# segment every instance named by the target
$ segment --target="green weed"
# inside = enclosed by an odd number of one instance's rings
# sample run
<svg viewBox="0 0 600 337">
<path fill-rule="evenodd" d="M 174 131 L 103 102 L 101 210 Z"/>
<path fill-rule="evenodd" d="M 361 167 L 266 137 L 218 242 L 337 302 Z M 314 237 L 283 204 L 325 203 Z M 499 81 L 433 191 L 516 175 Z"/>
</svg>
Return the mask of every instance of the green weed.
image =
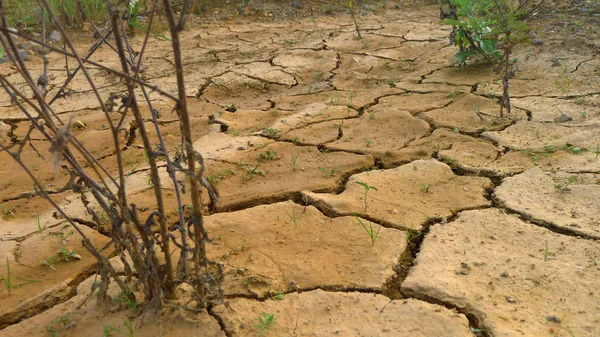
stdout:
<svg viewBox="0 0 600 337">
<path fill-rule="evenodd" d="M 277 155 L 276 151 L 271 149 L 265 152 L 261 153 L 257 156 L 257 158 L 259 161 L 268 160 L 276 160 L 280 158 L 281 157 Z"/>
<path fill-rule="evenodd" d="M 366 183 L 359 181 L 354 182 L 359 185 L 364 187 L 365 191 L 364 201 L 365 211 L 367 208 L 367 199 L 369 190 L 373 190 L 378 191 L 378 190 L 375 186 L 371 186 Z"/>
<path fill-rule="evenodd" d="M 81 260 L 82 258 L 80 255 L 73 250 L 67 250 L 64 245 L 59 249 L 58 256 L 58 260 L 69 261 L 70 258 Z"/>
<path fill-rule="evenodd" d="M 128 317 L 123 318 L 123 320 L 124 323 L 126 328 L 127 328 L 127 333 L 125 334 L 129 337 L 134 337 L 134 329 L 133 325 L 131 321 Z"/>
<path fill-rule="evenodd" d="M 579 177 L 576 175 L 572 176 L 569 176 L 565 185 L 564 186 L 561 184 L 555 184 L 554 187 L 555 189 L 560 191 L 563 192 L 567 192 L 571 189 L 569 189 L 569 185 L 577 181 Z"/>
<path fill-rule="evenodd" d="M 71 318 L 70 315 L 67 314 L 55 320 L 52 320 L 50 324 L 46 326 L 46 330 L 50 335 L 52 337 L 58 337 L 60 332 L 66 330 L 70 324 L 69 322 Z"/>
<path fill-rule="evenodd" d="M 295 170 L 296 170 L 297 166 L 297 162 L 299 155 L 300 154 L 294 155 L 292 152 L 291 156 L 292 162 L 292 169 Z"/>
<path fill-rule="evenodd" d="M 421 233 L 423 232 L 419 232 L 413 229 L 412 224 L 411 227 L 408 228 L 406 232 L 406 242 L 408 245 L 412 245 L 414 240 L 423 234 Z"/>
<path fill-rule="evenodd" d="M 328 178 L 332 177 L 335 173 L 335 172 L 341 167 L 337 166 L 331 169 L 323 167 L 319 167 L 319 168 L 323 173 L 324 171 L 324 178 Z"/>
<path fill-rule="evenodd" d="M 258 318 L 258 322 L 257 326 L 256 326 L 259 331 L 258 337 L 259 336 L 260 337 L 263 333 L 264 331 L 269 330 L 270 330 L 273 324 L 276 324 L 275 314 L 270 314 L 262 311 Z"/>
<path fill-rule="evenodd" d="M 371 222 L 369 220 L 368 225 L 368 226 L 364 224 L 360 218 L 353 213 L 353 215 L 357 220 L 359 223 L 367 233 L 369 237 L 371 242 L 371 246 L 375 246 L 374 245 L 379 236 L 379 233 L 382 226 L 380 225 L 376 232 L 375 231 Z"/>
<path fill-rule="evenodd" d="M 120 331 L 116 328 L 106 324 L 103 327 L 103 333 L 102 337 L 108 337 L 112 335 L 114 331 L 118 332 Z"/>
<path fill-rule="evenodd" d="M 292 206 L 292 210 L 291 214 L 286 210 L 285 212 L 290 219 L 294 224 L 296 227 L 297 225 L 297 220 L 298 220 L 295 213 L 295 210 Z"/>
<path fill-rule="evenodd" d="M 9 295 L 11 295 L 12 291 L 12 285 L 13 287 L 12 281 L 12 277 L 10 267 L 10 263 L 8 257 L 6 257 L 7 268 L 7 272 L 6 276 L 0 274 L 0 280 L 3 281 L 4 284 L 6 289 L 7 289 Z"/>
<path fill-rule="evenodd" d="M 226 170 L 215 173 L 210 174 L 207 176 L 207 180 L 212 183 L 217 183 L 229 177 L 229 176 L 236 175 L 235 171 L 231 169 Z"/>
<path fill-rule="evenodd" d="M 456 99 L 458 95 L 464 93 L 464 90 L 455 90 L 451 92 L 450 92 L 445 95 L 445 98 L 451 98 L 451 99 L 453 103 Z"/>
<path fill-rule="evenodd" d="M 265 176 L 268 174 L 268 170 L 259 170 L 258 168 L 262 162 L 263 161 L 258 161 L 255 166 L 252 166 L 243 162 L 244 161 L 240 160 L 237 165 L 246 171 L 246 175 L 242 176 L 242 181 L 247 181 L 251 179 L 255 175 Z"/>
<path fill-rule="evenodd" d="M 35 214 L 37 229 L 38 227 L 38 235 L 43 238 L 44 236 L 44 231 L 43 233 L 44 228 L 41 227 L 40 218 L 39 219 L 39 214 Z"/>
<path fill-rule="evenodd" d="M 278 134 L 278 130 L 274 129 L 270 127 L 265 127 L 264 129 L 264 133 L 269 136 L 272 137 L 276 137 Z"/>
<path fill-rule="evenodd" d="M 275 300 L 284 300 L 285 298 L 284 294 L 282 293 L 284 292 L 281 292 L 277 294 L 272 297 L 271 298 Z"/>
<path fill-rule="evenodd" d="M 420 186 L 421 191 L 425 193 L 430 193 L 431 191 L 431 187 L 434 186 L 430 183 L 426 183 L 428 184 L 421 184 L 421 188 Z"/>
<path fill-rule="evenodd" d="M 550 252 L 549 251 L 548 246 L 548 242 L 546 239 L 545 243 L 544 254 L 544 261 L 547 261 L 552 257 Z"/>
<path fill-rule="evenodd" d="M 125 291 L 120 293 L 117 297 L 113 298 L 112 302 L 117 305 L 126 304 L 129 309 L 136 310 L 138 306 L 138 303 L 133 295 L 127 291 Z"/>
<path fill-rule="evenodd" d="M 570 152 L 574 154 L 579 154 L 582 152 L 582 148 L 578 146 L 568 143 L 563 146 L 563 150 Z"/>
<path fill-rule="evenodd" d="M 56 261 L 56 255 L 53 255 L 44 260 L 40 260 L 39 263 L 43 265 L 46 265 L 49 269 L 54 270 L 56 270 L 56 266 L 54 265 Z"/>
</svg>

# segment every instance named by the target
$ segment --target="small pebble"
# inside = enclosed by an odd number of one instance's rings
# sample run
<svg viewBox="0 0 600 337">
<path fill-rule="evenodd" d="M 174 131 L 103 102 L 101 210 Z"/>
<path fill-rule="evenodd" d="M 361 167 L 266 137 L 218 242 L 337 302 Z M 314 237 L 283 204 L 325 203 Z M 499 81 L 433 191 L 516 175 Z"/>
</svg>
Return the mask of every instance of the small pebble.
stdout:
<svg viewBox="0 0 600 337">
<path fill-rule="evenodd" d="M 573 118 L 567 114 L 561 113 L 561 115 L 555 118 L 554 117 L 554 122 L 559 123 L 561 123 L 573 120 Z"/>
</svg>

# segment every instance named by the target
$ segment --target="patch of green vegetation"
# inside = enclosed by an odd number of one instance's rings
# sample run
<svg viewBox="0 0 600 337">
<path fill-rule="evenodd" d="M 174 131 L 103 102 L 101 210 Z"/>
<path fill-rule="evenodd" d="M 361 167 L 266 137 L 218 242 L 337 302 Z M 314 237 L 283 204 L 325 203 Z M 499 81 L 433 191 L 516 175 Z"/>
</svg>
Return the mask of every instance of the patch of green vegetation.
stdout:
<svg viewBox="0 0 600 337">
<path fill-rule="evenodd" d="M 207 176 L 207 180 L 212 183 L 217 183 L 231 176 L 236 175 L 235 171 L 231 169 L 226 169 L 228 170 L 225 170 L 210 174 Z"/>
<path fill-rule="evenodd" d="M 569 186 L 570 185 L 573 183 L 574 183 L 580 178 L 576 175 L 572 175 L 574 176 L 570 176 L 567 178 L 567 182 L 563 185 L 564 184 L 555 184 L 554 187 L 555 189 L 560 191 L 562 192 L 566 192 L 570 191 Z"/>
<path fill-rule="evenodd" d="M 323 173 L 324 171 L 324 178 L 328 178 L 332 177 L 335 173 L 340 167 L 338 166 L 335 167 L 330 169 L 331 168 L 319 167 L 319 168 Z"/>
<path fill-rule="evenodd" d="M 277 155 L 276 151 L 271 149 L 265 152 L 263 152 L 257 155 L 257 159 L 260 161 L 269 160 L 276 160 L 281 158 L 279 157 L 281 156 Z"/>
<path fill-rule="evenodd" d="M 272 327 L 272 325 L 276 324 L 275 314 L 265 313 L 267 312 L 261 312 L 258 318 L 258 322 L 257 326 L 256 326 L 259 331 L 258 337 L 259 336 L 260 337 L 266 330 L 270 330 Z"/>
</svg>

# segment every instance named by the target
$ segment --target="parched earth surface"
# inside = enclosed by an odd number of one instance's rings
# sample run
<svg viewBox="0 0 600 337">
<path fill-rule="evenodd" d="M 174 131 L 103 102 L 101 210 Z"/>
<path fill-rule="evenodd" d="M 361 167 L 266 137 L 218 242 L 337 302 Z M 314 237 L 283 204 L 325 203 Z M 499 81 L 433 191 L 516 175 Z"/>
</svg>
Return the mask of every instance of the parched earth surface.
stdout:
<svg viewBox="0 0 600 337">
<path fill-rule="evenodd" d="M 457 49 L 447 43 L 451 27 L 442 25 L 437 7 L 402 7 L 392 3 L 359 16 L 364 39 L 358 39 L 348 15 L 337 14 L 279 21 L 253 20 L 242 15 L 230 20 L 194 25 L 182 35 L 186 82 L 196 149 L 205 156 L 208 180 L 220 191 L 220 201 L 207 210 L 206 227 L 214 239 L 207 253 L 231 271 L 223 282 L 227 305 L 213 307 L 209 312 L 194 313 L 173 305 L 158 317 L 150 313 L 140 316 L 117 299 L 109 309 L 87 300 L 94 280 L 94 260 L 47 202 L 36 197 L 31 181 L 5 152 L 0 152 L 0 276 L 12 279 L 12 288 L 0 286 L 0 336 L 69 336 L 130 335 L 129 324 L 136 336 L 559 336 L 600 337 L 600 64 L 598 35 L 583 42 L 553 26 L 537 30 L 536 41 L 517 50 L 519 70 L 511 83 L 513 112 L 500 117 L 498 99 L 501 88 L 492 68 L 476 62 L 458 68 L 449 63 Z M 62 117 L 76 121 L 75 134 L 113 175 L 117 172 L 108 122 L 82 76 L 78 75 L 70 85 L 69 95 L 52 104 Z M 83 225 L 92 223 L 78 196 L 62 190 L 69 176 L 53 173 L 48 143 L 35 131 L 21 157 L 67 214 Z M 126 187 L 131 202 L 148 207 L 139 211 L 146 217 L 153 208 L 147 165 L 140 137 L 128 140 L 125 130 L 123 144 L 127 165 Z M 177 90 L 169 42 L 153 39 L 143 60 L 145 79 L 169 93 Z M 0 96 L 1 143 L 8 146 L 28 133 L 28 123 L 4 92 Z M 180 131 L 171 101 L 151 92 L 153 106 L 161 113 L 160 128 L 171 153 L 178 151 Z M 104 96 L 124 88 L 117 78 L 100 69 L 89 69 Z M 61 55 L 50 53 L 50 98 L 66 78 Z M 108 228 L 82 227 L 95 245 L 103 246 L 110 240 Z M 120 67 L 111 49 L 104 45 L 91 58 L 113 67 Z M 178 218 L 172 187 L 163 186 L 170 221 Z M 81 259 L 48 261 L 62 247 L 80 254 Z M 0 66 L 0 72 L 15 83 L 21 83 L 9 63 Z M 37 75 L 43 66 L 38 56 L 31 55 L 28 64 Z M 274 321 L 260 329 L 259 317 L 274 316 Z M 140 36 L 133 38 L 134 49 L 143 43 Z M 115 111 L 110 117 L 115 122 L 122 117 Z M 90 43 L 79 43 L 84 54 Z M 125 115 L 125 126 L 133 119 Z"/>
</svg>

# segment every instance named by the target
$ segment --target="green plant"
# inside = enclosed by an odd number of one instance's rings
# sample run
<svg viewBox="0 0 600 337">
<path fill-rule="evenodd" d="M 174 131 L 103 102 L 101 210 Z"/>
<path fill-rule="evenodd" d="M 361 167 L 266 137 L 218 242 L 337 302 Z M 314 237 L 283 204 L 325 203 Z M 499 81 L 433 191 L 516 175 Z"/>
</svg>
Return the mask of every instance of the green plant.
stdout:
<svg viewBox="0 0 600 337">
<path fill-rule="evenodd" d="M 484 118 L 480 110 L 480 107 L 476 105 L 474 105 L 473 104 L 472 109 L 477 116 L 478 116 L 481 121 L 485 120 L 484 119 Z"/>
<path fill-rule="evenodd" d="M 128 291 L 124 291 L 120 293 L 119 294 L 119 295 L 114 298 L 113 298 L 112 302 L 117 305 L 126 304 L 129 309 L 131 309 L 136 310 L 138 306 L 138 303 L 133 294 Z"/>
<path fill-rule="evenodd" d="M 36 221 L 36 225 L 38 229 L 38 235 L 43 238 L 44 236 L 44 231 L 43 233 L 44 228 L 41 227 L 41 223 L 40 221 L 39 214 L 35 214 Z"/>
<path fill-rule="evenodd" d="M 269 330 L 270 330 L 273 324 L 276 324 L 275 314 L 270 314 L 265 312 L 261 312 L 258 318 L 258 322 L 257 326 L 256 326 L 259 331 L 258 337 L 262 335 L 264 331 Z"/>
<path fill-rule="evenodd" d="M 464 90 L 460 90 L 456 89 L 454 91 L 450 92 L 445 95 L 445 98 L 451 98 L 452 102 L 454 102 L 459 94 L 465 93 L 464 92 Z"/>
<path fill-rule="evenodd" d="M 319 167 L 319 168 L 323 173 L 324 171 L 324 178 L 328 178 L 332 177 L 335 173 L 335 172 L 341 167 L 337 166 L 331 169 L 330 169 L 323 167 Z"/>
<path fill-rule="evenodd" d="M 253 175 L 257 175 L 266 176 L 268 172 L 268 170 L 259 170 L 258 168 L 262 162 L 261 160 L 258 161 L 255 166 L 252 166 L 243 162 L 241 159 L 237 164 L 238 166 L 246 171 L 246 175 L 242 176 L 242 181 L 246 181 L 250 180 L 253 176 Z"/>
<path fill-rule="evenodd" d="M 563 329 L 568 332 L 571 337 L 576 337 L 575 335 L 569 328 L 565 327 Z"/>
<path fill-rule="evenodd" d="M 228 178 L 230 176 L 238 174 L 234 171 L 235 170 L 229 169 L 215 173 L 209 174 L 206 179 L 211 183 L 215 184 L 219 182 L 224 179 Z"/>
<path fill-rule="evenodd" d="M 414 240 L 423 234 L 422 232 L 417 231 L 413 229 L 412 225 L 407 229 L 406 234 L 406 242 L 408 245 L 412 245 Z"/>
<path fill-rule="evenodd" d="M 556 152 L 556 148 L 553 146 L 546 143 L 544 145 L 544 151 L 548 153 L 552 153 Z"/>
<path fill-rule="evenodd" d="M 373 190 L 378 191 L 378 190 L 375 186 L 371 186 L 366 183 L 359 181 L 354 182 L 359 185 L 364 187 L 365 192 L 364 201 L 365 211 L 367 208 L 367 199 L 369 190 Z"/>
<path fill-rule="evenodd" d="M 359 25 L 356 19 L 356 15 L 355 11 L 354 0 L 344 0 L 344 3 L 349 10 L 350 12 L 351 17 L 355 26 L 355 29 L 357 33 L 357 39 L 362 39 L 362 35 L 361 34 Z"/>
<path fill-rule="evenodd" d="M 578 146 L 576 146 L 572 144 L 567 143 L 564 147 L 563 145 L 563 150 L 570 152 L 574 154 L 580 154 L 582 150 L 582 148 Z"/>
<path fill-rule="evenodd" d="M 368 226 L 364 224 L 362 220 L 355 214 L 353 212 L 353 215 L 357 220 L 359 223 L 367 233 L 369 237 L 371 242 L 371 246 L 375 246 L 374 245 L 379 236 L 379 233 L 382 226 L 380 225 L 376 232 L 375 231 L 371 222 L 369 220 L 368 225 Z"/>
<path fill-rule="evenodd" d="M 372 143 L 372 141 L 370 139 L 366 139 L 365 137 L 364 141 L 367 147 L 369 147 Z"/>
<path fill-rule="evenodd" d="M 455 167 L 456 163 L 455 159 L 452 158 L 448 156 L 443 156 L 442 159 L 442 161 L 446 163 L 451 167 Z"/>
<path fill-rule="evenodd" d="M 546 239 L 545 243 L 544 254 L 544 261 L 548 261 L 549 257 L 550 259 L 550 254 L 548 248 L 548 242 Z"/>
<path fill-rule="evenodd" d="M 272 137 L 276 137 L 278 134 L 278 130 L 274 129 L 270 127 L 265 127 L 264 129 L 264 133 L 269 136 Z"/>
<path fill-rule="evenodd" d="M 287 210 L 285 212 L 292 221 L 296 227 L 297 225 L 297 218 L 295 212 L 295 210 L 292 206 L 292 211 L 291 215 Z"/>
<path fill-rule="evenodd" d="M 133 159 L 134 154 L 133 153 L 133 148 L 131 148 L 131 156 L 127 155 L 126 152 L 122 152 L 123 156 L 125 159 L 130 168 L 130 172 L 127 174 L 129 175 L 133 173 L 136 169 L 136 165 L 134 160 Z M 146 154 L 147 156 L 147 153 Z"/>
<path fill-rule="evenodd" d="M 374 119 L 376 118 L 375 113 L 376 115 L 376 111 L 370 111 L 369 113 L 369 117 L 370 119 Z"/>
<path fill-rule="evenodd" d="M 297 162 L 299 155 L 300 154 L 294 155 L 292 152 L 291 156 L 292 162 L 292 169 L 295 170 L 296 170 L 297 166 Z"/>
<path fill-rule="evenodd" d="M 48 268 L 52 270 L 56 270 L 56 268 L 54 264 L 56 259 L 56 255 L 52 255 L 45 260 L 40 260 L 39 263 L 43 265 L 46 265 Z"/>
<path fill-rule="evenodd" d="M 554 188 L 562 192 L 567 192 L 570 190 L 568 186 L 573 183 L 577 181 L 579 177 L 576 175 L 572 175 L 574 176 L 569 176 L 565 185 L 564 186 L 561 184 L 556 184 L 555 183 Z"/>
<path fill-rule="evenodd" d="M 9 295 L 11 295 L 12 291 L 12 277 L 10 267 L 10 263 L 8 257 L 6 257 L 7 268 L 7 272 L 6 276 L 0 274 L 0 280 L 2 280 L 7 290 Z"/>
<path fill-rule="evenodd" d="M 597 160 L 599 155 L 600 155 L 600 142 L 598 142 L 596 148 L 595 152 L 594 150 L 595 155 L 595 159 L 593 160 Z"/>
<path fill-rule="evenodd" d="M 431 191 L 431 189 L 430 189 L 433 185 L 430 183 L 425 184 L 423 183 L 420 188 L 422 192 L 426 193 L 430 193 Z"/>
<path fill-rule="evenodd" d="M 103 333 L 102 337 L 108 337 L 112 335 L 114 331 L 118 332 L 120 331 L 116 328 L 106 324 L 103 327 Z"/>
<path fill-rule="evenodd" d="M 525 1 L 509 0 L 448 0 L 450 11 L 442 14 L 445 24 L 452 24 L 454 28 L 450 36 L 451 42 L 460 47 L 458 51 L 453 57 L 453 62 L 457 64 L 464 64 L 471 56 L 480 55 L 486 59 L 489 64 L 493 64 L 497 73 L 501 75 L 503 94 L 500 100 L 500 117 L 503 117 L 503 109 L 506 108 L 509 114 L 511 110 L 509 88 L 509 80 L 515 76 L 514 64 L 517 60 L 511 58 L 514 47 L 526 39 L 528 28 L 526 20 L 533 12 L 529 2 Z"/>
<path fill-rule="evenodd" d="M 271 149 L 265 152 L 260 153 L 257 157 L 259 161 L 268 160 L 275 160 L 280 158 L 281 157 L 277 155 L 276 151 Z"/>
<path fill-rule="evenodd" d="M 134 337 L 134 328 L 132 323 L 129 317 L 124 317 L 123 320 L 124 323 L 126 328 L 127 328 L 127 333 L 125 334 L 129 337 Z"/>
<path fill-rule="evenodd" d="M 46 325 L 46 329 L 49 333 L 51 337 L 58 337 L 60 332 L 66 329 L 67 329 L 70 324 L 69 322 L 71 318 L 69 314 L 62 316 L 59 318 L 51 321 L 50 325 Z"/>
<path fill-rule="evenodd" d="M 68 238 L 74 234 L 74 230 L 71 230 L 66 233 L 62 231 L 60 231 L 50 232 L 50 235 L 57 236 L 61 239 L 61 245 L 64 246 L 65 246 L 68 239 Z M 67 224 L 62 228 L 67 228 L 70 226 Z"/>
<path fill-rule="evenodd" d="M 285 298 L 284 294 L 282 293 L 284 292 L 281 292 L 277 294 L 272 297 L 271 298 L 275 300 L 284 300 Z"/>
<path fill-rule="evenodd" d="M 73 259 L 81 260 L 82 258 L 80 255 L 73 250 L 67 250 L 64 245 L 59 249 L 58 256 L 58 260 L 69 261 L 70 258 L 75 258 Z"/>
<path fill-rule="evenodd" d="M 139 11 L 140 1 L 130 1 L 129 15 L 130 19 L 129 19 L 128 23 L 130 27 L 139 29 L 147 33 L 148 28 L 139 22 L 138 17 Z M 151 29 L 149 33 L 159 39 L 167 41 L 171 41 L 171 39 L 167 37 L 163 34 L 155 31 Z"/>
</svg>

